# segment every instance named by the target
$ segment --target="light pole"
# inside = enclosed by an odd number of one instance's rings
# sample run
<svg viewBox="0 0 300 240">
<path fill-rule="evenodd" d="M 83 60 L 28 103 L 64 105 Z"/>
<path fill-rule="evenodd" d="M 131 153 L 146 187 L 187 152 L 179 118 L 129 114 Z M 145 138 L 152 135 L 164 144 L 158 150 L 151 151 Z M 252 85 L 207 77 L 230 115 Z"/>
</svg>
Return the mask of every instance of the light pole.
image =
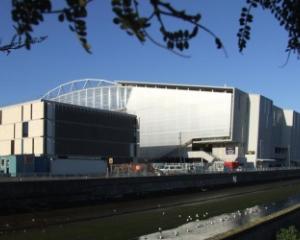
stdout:
<svg viewBox="0 0 300 240">
<path fill-rule="evenodd" d="M 179 132 L 179 148 L 178 149 L 180 162 L 182 162 L 181 146 L 182 144 L 182 134 L 183 133 Z"/>
<path fill-rule="evenodd" d="M 291 167 L 290 154 L 291 156 L 290 151 L 290 145 L 288 145 L 288 165 L 289 169 Z"/>
</svg>

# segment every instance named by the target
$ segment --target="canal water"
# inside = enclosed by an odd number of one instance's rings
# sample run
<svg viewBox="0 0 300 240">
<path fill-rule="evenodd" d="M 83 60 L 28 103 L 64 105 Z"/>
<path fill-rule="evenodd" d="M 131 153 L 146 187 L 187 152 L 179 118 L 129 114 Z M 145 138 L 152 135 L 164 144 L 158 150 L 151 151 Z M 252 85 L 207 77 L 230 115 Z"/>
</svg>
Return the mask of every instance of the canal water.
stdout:
<svg viewBox="0 0 300 240">
<path fill-rule="evenodd" d="M 102 204 L 85 207 L 46 211 L 34 213 L 18 214 L 0 217 L 0 239 L 13 239 L 17 240 L 36 239 L 54 239 L 58 240 L 63 239 L 93 240 L 100 239 L 106 240 L 121 239 L 174 239 L 203 239 L 231 229 L 284 208 L 300 202 L 300 180 L 295 180 L 251 186 L 237 187 L 228 189 L 210 190 L 202 189 L 201 192 L 143 199 Z"/>
</svg>

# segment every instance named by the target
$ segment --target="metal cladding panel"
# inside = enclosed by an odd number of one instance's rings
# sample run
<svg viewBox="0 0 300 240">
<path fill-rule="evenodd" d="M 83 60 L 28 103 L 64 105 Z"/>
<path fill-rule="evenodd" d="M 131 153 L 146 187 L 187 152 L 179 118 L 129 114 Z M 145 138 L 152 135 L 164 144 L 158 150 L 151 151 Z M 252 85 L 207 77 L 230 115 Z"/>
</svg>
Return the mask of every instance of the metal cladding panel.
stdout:
<svg viewBox="0 0 300 240">
<path fill-rule="evenodd" d="M 249 110 L 250 106 L 249 99 L 249 95 L 237 89 L 235 89 L 234 94 L 234 113 L 232 125 L 232 141 L 235 142 L 242 143 L 246 143 L 248 139 L 249 119 Z"/>
<path fill-rule="evenodd" d="M 131 154 L 131 144 L 136 142 L 136 116 L 113 112 L 97 110 L 89 108 L 85 108 L 63 104 L 57 104 L 55 108 L 55 155 L 102 156 L 133 157 Z"/>
<path fill-rule="evenodd" d="M 248 145 L 248 152 L 252 152 L 254 155 L 254 157 L 252 158 L 256 159 L 257 157 L 258 146 L 259 128 L 259 122 L 260 102 L 260 96 L 258 95 L 250 95 L 250 103 L 249 126 Z"/>
<path fill-rule="evenodd" d="M 299 165 L 300 161 L 300 149 L 299 145 L 300 133 L 300 115 L 298 112 L 294 112 L 294 120 L 292 136 L 292 140 L 290 148 L 291 148 L 290 155 L 291 155 L 290 158 L 291 159 L 298 162 Z"/>
<path fill-rule="evenodd" d="M 37 120 L 29 121 L 28 123 L 29 127 L 28 128 L 29 130 L 28 137 L 40 137 L 44 135 L 44 121 L 42 118 L 41 120 Z"/>
<path fill-rule="evenodd" d="M 107 166 L 105 161 L 101 160 L 97 160 L 77 159 L 56 159 L 52 161 L 51 162 L 51 173 L 54 174 L 96 174 L 100 175 L 101 174 L 105 174 L 107 170 Z"/>
<path fill-rule="evenodd" d="M 11 155 L 11 141 L 0 141 L 0 156 L 4 156 Z"/>
<path fill-rule="evenodd" d="M 38 137 L 34 138 L 34 153 L 35 155 L 39 155 L 44 154 L 44 141 L 43 137 Z"/>
<path fill-rule="evenodd" d="M 226 92 L 213 92 L 171 89 L 133 87 L 126 107 L 127 112 L 138 115 L 140 126 L 140 147 L 159 146 L 167 146 L 183 144 L 193 138 L 230 138 L 231 134 L 231 125 L 232 93 Z"/>
<path fill-rule="evenodd" d="M 50 170 L 50 162 L 48 158 L 44 157 L 35 157 L 34 160 L 34 171 L 40 173 L 48 173 Z"/>
<path fill-rule="evenodd" d="M 54 155 L 55 153 L 54 146 L 55 148 L 54 139 L 52 138 L 46 138 L 45 141 L 45 148 L 47 149 L 44 149 L 45 153 L 50 155 Z"/>
<path fill-rule="evenodd" d="M 27 105 L 23 105 L 23 121 L 27 121 L 31 120 L 31 104 L 25 104 Z"/>
<path fill-rule="evenodd" d="M 33 121 L 35 119 L 40 119 L 44 118 L 45 107 L 44 106 L 44 102 L 37 102 L 32 104 L 32 117 Z"/>
<path fill-rule="evenodd" d="M 21 122 L 22 120 L 22 107 L 20 106 L 11 106 L 13 107 L 9 107 L 2 110 L 2 123 L 3 125 L 12 123 Z"/>
<path fill-rule="evenodd" d="M 271 100 L 262 96 L 260 98 L 259 123 L 258 131 L 258 158 L 263 158 L 267 159 L 273 157 L 274 150 L 272 144 L 273 125 L 272 120 L 273 116 L 272 107 L 273 104 Z"/>
<path fill-rule="evenodd" d="M 7 125 L 0 125 L 0 140 L 10 140 L 14 138 L 14 124 L 11 124 Z"/>
<path fill-rule="evenodd" d="M 23 141 L 23 154 L 33 154 L 33 139 L 31 138 L 24 138 Z"/>
<path fill-rule="evenodd" d="M 284 129 L 286 129 L 285 125 L 284 110 L 280 108 L 273 105 L 273 116 L 272 137 L 273 145 L 278 147 L 279 146 L 283 146 L 287 144 L 287 142 L 283 141 L 282 137 Z"/>
</svg>

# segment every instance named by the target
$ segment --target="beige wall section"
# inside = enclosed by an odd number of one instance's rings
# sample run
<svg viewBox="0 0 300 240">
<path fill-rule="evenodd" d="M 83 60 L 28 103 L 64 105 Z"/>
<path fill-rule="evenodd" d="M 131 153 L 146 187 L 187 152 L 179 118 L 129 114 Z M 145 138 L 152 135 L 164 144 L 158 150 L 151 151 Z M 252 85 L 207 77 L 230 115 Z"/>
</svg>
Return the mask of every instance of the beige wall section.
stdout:
<svg viewBox="0 0 300 240">
<path fill-rule="evenodd" d="M 40 137 L 44 135 L 44 120 L 42 119 L 38 120 L 33 120 L 28 122 L 28 128 L 29 130 L 28 137 Z"/>
<path fill-rule="evenodd" d="M 14 148 L 15 152 L 14 154 L 19 155 L 17 154 L 22 154 L 23 153 L 22 144 L 22 139 L 15 139 L 15 144 Z"/>
<path fill-rule="evenodd" d="M 3 125 L 12 123 L 21 122 L 22 120 L 22 106 L 13 106 L 11 107 L 10 107 L 2 109 L 2 123 Z"/>
<path fill-rule="evenodd" d="M 5 141 L 0 141 L 0 155 L 6 156 L 4 155 L 10 155 L 11 153 L 11 141 L 9 140 Z"/>
<path fill-rule="evenodd" d="M 32 118 L 33 120 L 37 119 L 41 119 L 44 118 L 44 102 L 35 102 L 37 103 L 33 103 L 32 106 Z"/>
<path fill-rule="evenodd" d="M 31 120 L 31 104 L 27 104 L 23 106 L 23 121 L 27 121 Z"/>
<path fill-rule="evenodd" d="M 43 136 L 44 136 L 44 108 L 45 103 L 39 100 L 36 101 L 23 103 L 16 105 L 12 106 L 8 106 L 1 109 L 2 113 L 2 124 L 0 124 L 0 156 L 3 155 L 3 156 L 13 154 L 19 155 L 22 154 L 34 154 L 39 155 L 44 154 Z M 28 121 L 28 137 L 23 138 L 23 123 Z M 14 140 L 14 153 L 11 153 L 11 141 Z"/>
<path fill-rule="evenodd" d="M 23 141 L 23 154 L 33 154 L 33 139 L 31 138 L 24 138 Z"/>
<path fill-rule="evenodd" d="M 7 140 L 14 139 L 14 124 L 10 124 L 8 125 L 0 125 L 0 141 L 3 140 Z"/>
<path fill-rule="evenodd" d="M 43 143 L 44 138 L 40 137 L 36 137 L 38 138 L 34 138 L 34 154 L 36 155 L 40 155 L 44 153 L 44 141 Z"/>
<path fill-rule="evenodd" d="M 15 126 L 15 139 L 19 139 L 22 138 L 22 123 L 16 123 Z"/>
</svg>

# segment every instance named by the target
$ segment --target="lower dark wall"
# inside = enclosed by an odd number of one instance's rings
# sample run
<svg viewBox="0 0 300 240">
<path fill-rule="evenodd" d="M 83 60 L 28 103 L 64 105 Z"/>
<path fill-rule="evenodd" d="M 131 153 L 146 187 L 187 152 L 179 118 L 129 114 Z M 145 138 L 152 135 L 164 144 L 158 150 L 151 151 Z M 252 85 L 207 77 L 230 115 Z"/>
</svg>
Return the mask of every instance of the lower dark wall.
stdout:
<svg viewBox="0 0 300 240">
<path fill-rule="evenodd" d="M 296 178 L 300 178 L 300 170 L 279 170 L 281 171 L 261 172 L 246 172 L 191 175 L 148 177 L 116 178 L 74 179 L 29 180 L 15 181 L 18 179 L 12 179 L 0 182 L 0 212 L 24 210 L 31 210 L 32 208 L 49 207 L 60 207 L 111 199 L 114 199 L 126 196 L 136 196 L 161 192 L 182 191 L 190 189 L 220 187 L 261 183 Z"/>
</svg>

